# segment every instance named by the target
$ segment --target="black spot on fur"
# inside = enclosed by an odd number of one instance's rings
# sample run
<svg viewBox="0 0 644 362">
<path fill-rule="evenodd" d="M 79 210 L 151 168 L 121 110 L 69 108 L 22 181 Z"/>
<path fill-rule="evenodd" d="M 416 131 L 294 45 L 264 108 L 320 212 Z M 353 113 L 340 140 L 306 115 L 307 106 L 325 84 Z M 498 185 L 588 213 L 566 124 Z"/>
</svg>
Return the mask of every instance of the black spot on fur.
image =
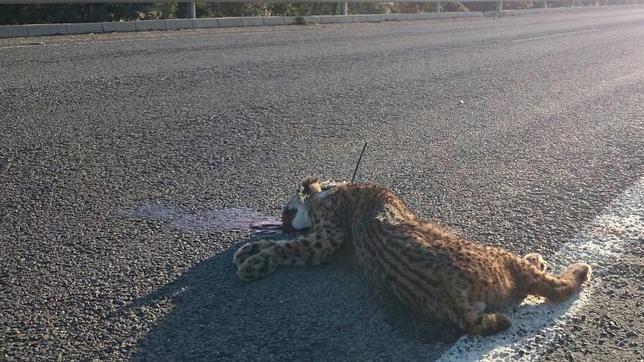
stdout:
<svg viewBox="0 0 644 362">
<path fill-rule="evenodd" d="M 314 245 L 315 248 L 322 248 L 322 244 L 320 242 L 316 242 Z"/>
</svg>

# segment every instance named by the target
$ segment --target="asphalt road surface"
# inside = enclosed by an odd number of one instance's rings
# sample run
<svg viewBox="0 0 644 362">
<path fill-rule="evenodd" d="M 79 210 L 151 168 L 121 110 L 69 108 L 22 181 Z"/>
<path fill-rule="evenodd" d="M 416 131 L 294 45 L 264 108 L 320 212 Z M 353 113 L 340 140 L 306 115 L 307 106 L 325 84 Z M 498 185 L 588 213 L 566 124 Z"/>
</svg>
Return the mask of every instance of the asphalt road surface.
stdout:
<svg viewBox="0 0 644 362">
<path fill-rule="evenodd" d="M 442 222 L 464 236 L 519 252 L 540 252 L 558 269 L 590 244 L 604 248 L 593 225 L 617 219 L 608 232 L 618 240 L 610 253 L 594 254 L 592 292 L 547 323 L 558 325 L 529 348 L 520 342 L 507 358 L 630 361 L 644 359 L 644 226 L 642 205 L 644 162 L 644 7 L 628 7 L 511 17 L 391 23 L 98 35 L 0 40 L 0 359 L 267 360 L 418 360 L 482 358 L 454 347 L 455 343 L 473 348 L 498 339 L 468 339 L 452 326 L 439 320 L 420 320 L 365 281 L 349 255 L 341 255 L 328 266 L 282 269 L 265 279 L 245 285 L 236 279 L 230 255 L 253 235 L 243 225 L 263 217 L 274 218 L 299 179 L 307 175 L 348 179 L 364 140 L 370 143 L 356 179 L 391 186 L 420 214 Z M 533 334 L 516 323 L 506 336 Z"/>
</svg>

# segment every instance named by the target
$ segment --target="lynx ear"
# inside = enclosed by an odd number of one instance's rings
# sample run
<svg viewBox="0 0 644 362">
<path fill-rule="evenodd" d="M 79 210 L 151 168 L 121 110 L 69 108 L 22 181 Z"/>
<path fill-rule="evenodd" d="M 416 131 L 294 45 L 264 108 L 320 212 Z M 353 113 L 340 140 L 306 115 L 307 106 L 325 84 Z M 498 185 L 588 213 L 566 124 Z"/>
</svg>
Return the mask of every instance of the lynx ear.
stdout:
<svg viewBox="0 0 644 362">
<path fill-rule="evenodd" d="M 309 197 L 313 194 L 320 192 L 322 190 L 320 182 L 318 178 L 314 177 L 308 177 L 303 179 L 299 188 L 298 189 L 298 195 L 302 201 L 303 201 Z"/>
</svg>

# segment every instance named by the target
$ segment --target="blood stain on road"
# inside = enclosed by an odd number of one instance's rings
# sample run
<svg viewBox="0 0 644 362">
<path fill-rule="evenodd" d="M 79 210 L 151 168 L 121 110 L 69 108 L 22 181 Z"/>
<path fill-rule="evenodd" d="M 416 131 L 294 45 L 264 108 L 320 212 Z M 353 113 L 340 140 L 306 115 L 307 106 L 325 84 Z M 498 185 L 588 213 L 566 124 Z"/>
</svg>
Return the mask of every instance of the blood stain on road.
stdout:
<svg viewBox="0 0 644 362">
<path fill-rule="evenodd" d="M 180 207 L 160 204 L 149 201 L 145 201 L 124 212 L 124 217 L 148 220 L 158 220 L 167 222 L 170 227 L 180 230 L 191 231 L 220 231 L 243 230 L 253 230 L 257 236 L 270 236 L 281 232 L 281 222 L 272 217 L 251 209 L 243 208 L 201 209 L 194 210 Z"/>
</svg>

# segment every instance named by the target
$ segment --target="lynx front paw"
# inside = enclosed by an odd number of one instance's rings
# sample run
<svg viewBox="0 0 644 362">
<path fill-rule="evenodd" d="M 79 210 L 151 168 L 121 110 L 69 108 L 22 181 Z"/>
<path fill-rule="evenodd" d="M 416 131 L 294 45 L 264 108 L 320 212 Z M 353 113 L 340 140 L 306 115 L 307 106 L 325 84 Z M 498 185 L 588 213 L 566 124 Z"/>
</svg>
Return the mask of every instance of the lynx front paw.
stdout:
<svg viewBox="0 0 644 362">
<path fill-rule="evenodd" d="M 239 249 L 235 253 L 233 257 L 233 262 L 238 266 L 244 263 L 248 258 L 261 252 L 261 251 L 273 246 L 274 243 L 264 240 L 260 240 L 258 241 L 249 243 L 244 245 Z"/>
<path fill-rule="evenodd" d="M 271 273 L 277 269 L 277 264 L 270 254 L 260 253 L 248 257 L 242 264 L 238 264 L 237 276 L 242 280 L 247 282 L 261 278 Z"/>
</svg>

